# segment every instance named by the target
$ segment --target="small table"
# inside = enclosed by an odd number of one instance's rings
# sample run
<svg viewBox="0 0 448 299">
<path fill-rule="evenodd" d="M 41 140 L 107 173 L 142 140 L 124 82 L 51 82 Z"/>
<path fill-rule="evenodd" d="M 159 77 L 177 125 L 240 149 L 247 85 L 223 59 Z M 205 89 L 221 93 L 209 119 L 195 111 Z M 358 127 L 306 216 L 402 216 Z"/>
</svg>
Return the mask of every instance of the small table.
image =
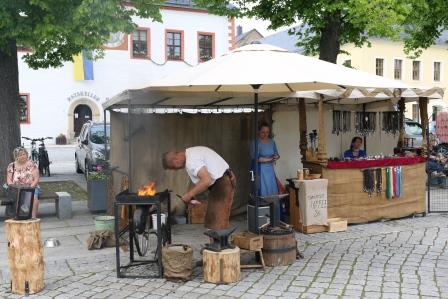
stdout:
<svg viewBox="0 0 448 299">
<path fill-rule="evenodd" d="M 171 245 L 171 216 L 170 193 L 168 190 L 158 193 L 153 196 L 139 196 L 134 193 L 130 193 L 127 189 L 116 196 L 114 204 L 115 228 L 116 250 L 116 269 L 118 278 L 162 278 L 163 274 L 162 255 L 162 251 L 163 241 Z M 133 215 L 135 210 L 134 206 L 138 206 L 140 205 L 146 205 L 155 207 L 157 216 L 157 229 L 153 232 L 157 237 L 157 257 L 154 259 L 142 259 L 136 260 L 134 256 L 135 225 L 134 224 Z M 129 250 L 130 260 L 129 264 L 121 266 L 119 243 L 120 239 L 119 218 L 119 206 L 125 206 L 128 210 L 129 245 Z M 152 263 L 156 263 L 158 267 L 158 271 L 157 275 L 126 275 L 121 270 Z M 167 203 L 167 217 L 165 225 L 161 226 L 161 217 L 162 203 Z M 165 235 L 166 240 L 163 239 Z M 149 216 L 147 220 L 149 222 Z"/>
</svg>

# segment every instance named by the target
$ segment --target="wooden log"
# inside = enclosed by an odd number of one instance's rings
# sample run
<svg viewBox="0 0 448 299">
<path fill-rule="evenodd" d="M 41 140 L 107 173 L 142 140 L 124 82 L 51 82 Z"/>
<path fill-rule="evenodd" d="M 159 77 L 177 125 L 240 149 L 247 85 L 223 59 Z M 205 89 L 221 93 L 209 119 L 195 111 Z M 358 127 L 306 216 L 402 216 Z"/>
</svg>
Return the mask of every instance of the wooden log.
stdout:
<svg viewBox="0 0 448 299">
<path fill-rule="evenodd" d="M 318 103 L 319 117 L 319 126 L 318 147 L 318 154 L 317 152 L 318 159 L 321 164 L 326 165 L 327 161 L 326 140 L 326 134 L 325 119 L 324 102 L 323 104 L 324 99 L 324 95 L 320 95 L 320 98 Z"/>
<path fill-rule="evenodd" d="M 226 249 L 220 252 L 216 252 L 204 249 L 203 254 L 203 264 L 204 280 L 207 282 L 223 284 L 231 283 L 239 281 L 240 277 L 240 249 L 236 247 L 232 249 Z"/>
<path fill-rule="evenodd" d="M 306 154 L 308 146 L 307 143 L 307 127 L 306 110 L 305 99 L 303 98 L 299 98 L 299 102 L 298 106 L 299 110 L 299 121 L 300 141 L 299 145 L 301 157 L 302 164 L 306 159 Z"/>
<path fill-rule="evenodd" d="M 34 294 L 40 291 L 44 288 L 44 271 L 43 246 L 41 241 L 40 224 L 40 219 L 19 220 L 10 219 L 5 221 L 6 236 L 8 247 L 8 259 L 11 278 L 11 292 L 20 295 Z"/>
<path fill-rule="evenodd" d="M 427 142 L 427 138 L 428 118 L 428 98 L 424 97 L 419 97 L 419 105 L 420 115 L 422 130 L 422 150 L 423 150 L 422 154 L 425 155 L 427 154 L 428 145 Z"/>
<path fill-rule="evenodd" d="M 266 266 L 283 266 L 290 265 L 295 262 L 297 254 L 297 243 L 294 237 L 294 232 L 290 232 L 292 233 L 281 235 L 273 235 L 263 234 L 263 255 Z"/>
<path fill-rule="evenodd" d="M 405 131 L 404 124 L 405 100 L 404 98 L 400 98 L 399 103 L 398 101 L 399 113 L 399 117 L 400 129 L 397 146 L 398 151 L 401 152 L 404 145 Z"/>
</svg>

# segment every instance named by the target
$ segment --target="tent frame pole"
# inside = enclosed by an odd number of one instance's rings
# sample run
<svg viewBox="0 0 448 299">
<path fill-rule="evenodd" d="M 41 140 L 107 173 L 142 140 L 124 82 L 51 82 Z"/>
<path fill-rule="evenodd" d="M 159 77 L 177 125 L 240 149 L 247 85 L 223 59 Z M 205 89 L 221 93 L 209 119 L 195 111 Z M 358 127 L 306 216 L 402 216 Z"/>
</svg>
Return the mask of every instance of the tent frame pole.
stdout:
<svg viewBox="0 0 448 299">
<path fill-rule="evenodd" d="M 260 233 L 259 226 L 259 205 L 258 190 L 259 184 L 258 161 L 258 106 L 259 102 L 258 95 L 258 91 L 262 84 L 253 84 L 252 87 L 254 91 L 254 121 L 253 125 L 254 143 L 254 151 L 253 156 L 255 160 L 253 164 L 254 165 L 253 174 L 253 185 L 252 194 L 255 201 L 255 227 L 258 234 Z"/>
<path fill-rule="evenodd" d="M 128 124 L 128 159 L 129 157 L 128 164 L 128 178 L 129 182 L 128 189 L 130 193 L 132 189 L 133 180 L 132 169 L 132 149 L 131 122 L 131 101 L 129 98 L 128 103 L 128 120 L 127 118 Z"/>
</svg>

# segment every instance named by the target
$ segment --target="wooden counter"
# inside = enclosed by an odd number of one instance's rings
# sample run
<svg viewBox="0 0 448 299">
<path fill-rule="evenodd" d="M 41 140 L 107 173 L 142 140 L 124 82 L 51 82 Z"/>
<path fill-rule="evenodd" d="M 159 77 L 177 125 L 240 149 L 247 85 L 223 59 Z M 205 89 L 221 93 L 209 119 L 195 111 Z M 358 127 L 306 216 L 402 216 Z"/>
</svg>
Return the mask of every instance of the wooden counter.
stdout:
<svg viewBox="0 0 448 299">
<path fill-rule="evenodd" d="M 399 198 L 387 199 L 385 192 L 386 180 L 385 175 L 382 176 L 383 180 L 383 191 L 379 196 L 375 193 L 370 196 L 368 193 L 362 191 L 363 185 L 363 172 L 359 169 L 330 169 L 313 162 L 305 162 L 304 167 L 309 168 L 315 173 L 322 173 L 323 178 L 328 179 L 328 218 L 346 218 L 349 223 L 363 223 L 376 220 L 385 219 L 392 219 L 404 217 L 417 213 L 423 213 L 426 209 L 426 180 L 425 163 L 420 163 L 402 166 L 402 186 L 401 190 L 402 194 Z"/>
</svg>

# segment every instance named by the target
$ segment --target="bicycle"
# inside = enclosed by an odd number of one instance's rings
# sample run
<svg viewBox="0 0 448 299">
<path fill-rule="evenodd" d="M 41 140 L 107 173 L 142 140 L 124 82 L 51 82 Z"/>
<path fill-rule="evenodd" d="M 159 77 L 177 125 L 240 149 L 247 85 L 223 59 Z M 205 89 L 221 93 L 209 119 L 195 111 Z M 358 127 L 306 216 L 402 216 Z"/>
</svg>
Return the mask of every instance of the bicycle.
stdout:
<svg viewBox="0 0 448 299">
<path fill-rule="evenodd" d="M 31 160 L 38 164 L 39 172 L 40 175 L 45 175 L 50 176 L 50 163 L 47 150 L 46 151 L 44 140 L 49 139 L 54 139 L 51 137 L 33 138 L 25 137 L 21 137 L 24 139 L 30 141 L 31 147 Z M 36 142 L 39 141 L 40 143 L 37 149 Z"/>
</svg>

